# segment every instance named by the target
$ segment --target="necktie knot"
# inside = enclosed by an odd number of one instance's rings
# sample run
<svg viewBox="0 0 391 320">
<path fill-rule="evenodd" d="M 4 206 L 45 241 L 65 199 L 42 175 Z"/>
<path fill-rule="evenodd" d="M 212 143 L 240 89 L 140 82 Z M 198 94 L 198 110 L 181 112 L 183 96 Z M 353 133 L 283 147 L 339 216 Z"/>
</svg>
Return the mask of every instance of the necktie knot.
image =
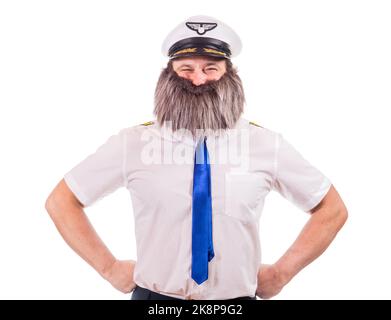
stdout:
<svg viewBox="0 0 391 320">
<path fill-rule="evenodd" d="M 208 154 L 206 141 L 207 139 L 206 137 L 199 140 L 196 147 L 195 158 L 195 163 L 196 165 L 203 164 L 209 164 L 209 159 Z"/>
</svg>

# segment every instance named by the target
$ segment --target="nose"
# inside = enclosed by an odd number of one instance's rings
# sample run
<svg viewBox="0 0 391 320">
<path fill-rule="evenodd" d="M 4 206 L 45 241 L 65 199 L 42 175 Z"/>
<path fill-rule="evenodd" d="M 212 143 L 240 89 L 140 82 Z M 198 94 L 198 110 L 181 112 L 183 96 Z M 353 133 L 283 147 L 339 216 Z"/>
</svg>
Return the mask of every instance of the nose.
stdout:
<svg viewBox="0 0 391 320">
<path fill-rule="evenodd" d="M 191 80 L 194 85 L 199 86 L 205 83 L 206 83 L 207 79 L 207 75 L 201 70 L 195 70 L 192 74 L 191 76 Z"/>
</svg>

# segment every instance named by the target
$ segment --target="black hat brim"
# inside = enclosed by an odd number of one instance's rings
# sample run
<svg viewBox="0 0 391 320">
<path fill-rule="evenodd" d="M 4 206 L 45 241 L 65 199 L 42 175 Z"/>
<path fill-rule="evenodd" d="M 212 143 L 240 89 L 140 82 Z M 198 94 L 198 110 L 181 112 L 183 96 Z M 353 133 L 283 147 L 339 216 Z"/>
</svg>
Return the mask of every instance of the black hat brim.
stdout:
<svg viewBox="0 0 391 320">
<path fill-rule="evenodd" d="M 168 54 L 171 60 L 172 59 L 180 57 L 203 56 L 207 56 L 221 58 L 230 58 L 231 52 L 228 44 L 222 41 L 213 38 L 203 37 L 194 37 L 192 38 L 187 38 L 179 41 L 170 47 Z"/>
</svg>

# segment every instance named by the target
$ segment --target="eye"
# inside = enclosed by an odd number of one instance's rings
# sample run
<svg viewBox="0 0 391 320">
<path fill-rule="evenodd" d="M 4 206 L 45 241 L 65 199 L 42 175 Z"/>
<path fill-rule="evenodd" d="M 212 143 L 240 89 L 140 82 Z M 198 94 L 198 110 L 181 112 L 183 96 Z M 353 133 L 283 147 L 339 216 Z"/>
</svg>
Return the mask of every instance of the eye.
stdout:
<svg viewBox="0 0 391 320">
<path fill-rule="evenodd" d="M 209 67 L 205 69 L 207 70 L 205 71 L 217 71 L 219 70 L 215 67 Z"/>
</svg>

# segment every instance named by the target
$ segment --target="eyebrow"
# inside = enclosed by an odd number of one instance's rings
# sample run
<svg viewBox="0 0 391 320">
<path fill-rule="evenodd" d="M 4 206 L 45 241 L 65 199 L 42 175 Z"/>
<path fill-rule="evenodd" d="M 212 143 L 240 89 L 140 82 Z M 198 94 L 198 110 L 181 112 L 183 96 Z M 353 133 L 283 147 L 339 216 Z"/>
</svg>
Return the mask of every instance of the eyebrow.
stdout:
<svg viewBox="0 0 391 320">
<path fill-rule="evenodd" d="M 215 62 L 210 62 L 205 65 L 208 66 L 214 65 L 212 66 L 217 66 L 219 65 Z"/>
<path fill-rule="evenodd" d="M 179 68 L 186 68 L 184 67 L 192 68 L 192 66 L 188 64 L 184 64 L 184 65 L 179 66 Z"/>
<path fill-rule="evenodd" d="M 179 68 L 193 68 L 193 66 L 189 64 L 186 64 L 179 66 Z M 206 64 L 205 67 L 212 66 L 210 65 L 217 66 L 218 66 L 216 62 L 210 62 Z"/>
</svg>

